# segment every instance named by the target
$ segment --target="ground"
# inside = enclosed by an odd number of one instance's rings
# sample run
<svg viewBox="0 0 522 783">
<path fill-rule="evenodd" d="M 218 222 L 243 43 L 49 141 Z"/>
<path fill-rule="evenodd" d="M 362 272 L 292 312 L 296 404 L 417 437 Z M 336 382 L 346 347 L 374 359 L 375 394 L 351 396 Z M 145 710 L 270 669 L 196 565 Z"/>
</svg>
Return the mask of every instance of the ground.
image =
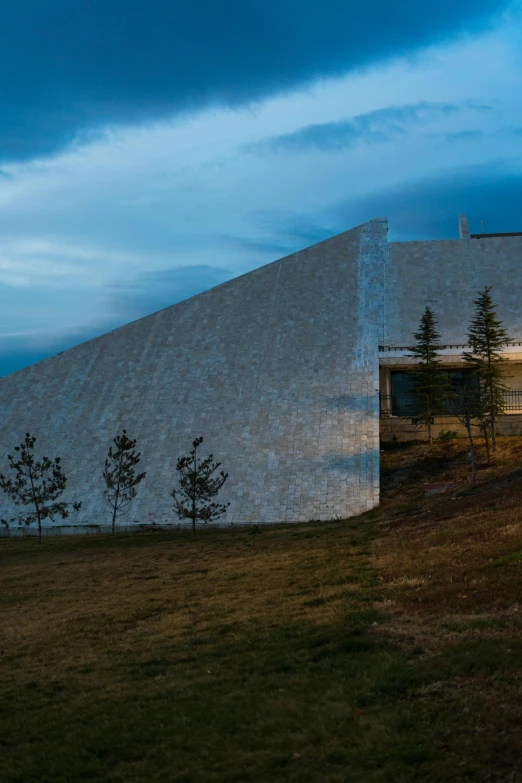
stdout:
<svg viewBox="0 0 522 783">
<path fill-rule="evenodd" d="M 5 782 L 137 781 L 297 781 L 393 783 L 429 781 L 522 781 L 521 619 L 522 515 L 522 438 L 503 439 L 491 468 L 480 454 L 479 489 L 471 493 L 465 442 L 389 447 L 383 452 L 383 503 L 377 510 L 350 520 L 290 526 L 74 538 L 0 540 L 0 656 L 1 687 L 0 778 Z M 452 481 L 446 494 L 423 497 L 423 482 Z"/>
</svg>

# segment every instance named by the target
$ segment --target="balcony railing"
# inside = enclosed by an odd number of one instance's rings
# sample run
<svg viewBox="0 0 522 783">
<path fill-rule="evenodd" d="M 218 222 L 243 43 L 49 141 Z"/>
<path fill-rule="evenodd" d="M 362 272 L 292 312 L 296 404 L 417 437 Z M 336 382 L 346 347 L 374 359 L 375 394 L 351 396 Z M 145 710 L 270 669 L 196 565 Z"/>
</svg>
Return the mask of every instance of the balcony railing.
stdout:
<svg viewBox="0 0 522 783">
<path fill-rule="evenodd" d="M 380 394 L 380 416 L 416 417 L 418 411 L 418 404 L 415 395 L 411 394 Z M 513 389 L 504 393 L 504 409 L 506 413 L 515 412 L 522 412 L 522 389 Z M 442 415 L 449 416 L 454 415 L 454 403 L 449 399 L 433 412 L 433 416 Z"/>
</svg>

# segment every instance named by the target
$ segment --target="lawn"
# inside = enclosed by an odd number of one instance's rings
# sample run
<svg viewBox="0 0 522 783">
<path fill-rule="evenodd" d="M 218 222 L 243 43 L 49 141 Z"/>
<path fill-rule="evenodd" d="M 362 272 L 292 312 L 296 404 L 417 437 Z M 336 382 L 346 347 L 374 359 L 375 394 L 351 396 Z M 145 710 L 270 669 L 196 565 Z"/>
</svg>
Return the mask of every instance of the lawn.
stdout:
<svg viewBox="0 0 522 783">
<path fill-rule="evenodd" d="M 384 455 L 384 494 L 382 507 L 359 518 L 322 524 L 168 533 L 146 533 L 108 537 L 46 538 L 40 547 L 34 539 L 0 539 L 0 654 L 1 687 L 0 778 L 7 783 L 84 781 L 325 781 L 403 782 L 416 781 L 522 781 L 521 621 L 519 615 L 522 534 L 521 489 L 522 439 L 510 439 L 502 448 L 493 467 L 481 471 L 478 492 L 467 495 L 467 468 L 458 466 L 463 444 L 449 443 L 428 451 L 416 445 Z M 418 481 L 448 473 L 457 478 L 455 493 L 424 499 Z"/>
</svg>

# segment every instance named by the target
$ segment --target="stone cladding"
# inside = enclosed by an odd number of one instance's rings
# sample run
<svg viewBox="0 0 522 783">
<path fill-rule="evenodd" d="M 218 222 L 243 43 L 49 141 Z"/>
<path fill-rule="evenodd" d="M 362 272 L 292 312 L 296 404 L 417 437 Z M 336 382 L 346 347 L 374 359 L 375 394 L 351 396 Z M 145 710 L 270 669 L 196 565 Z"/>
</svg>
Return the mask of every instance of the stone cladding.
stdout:
<svg viewBox="0 0 522 783">
<path fill-rule="evenodd" d="M 384 276 L 388 255 L 386 219 L 377 219 L 17 372 L 0 380 L 0 458 L 6 465 L 6 456 L 28 431 L 35 435 L 42 454 L 60 457 L 69 480 L 67 497 L 83 501 L 77 522 L 98 526 L 109 515 L 103 499 L 102 469 L 111 439 L 124 427 L 138 442 L 146 477 L 130 510 L 121 520 L 121 525 L 177 522 L 168 493 L 176 483 L 175 459 L 188 451 L 195 436 L 204 436 L 204 454 L 212 452 L 230 476 L 220 499 L 231 504 L 222 524 L 293 522 L 349 517 L 376 506 L 379 498 L 378 344 L 383 340 Z M 1 497 L 0 516 L 9 515 L 12 510 Z"/>
</svg>

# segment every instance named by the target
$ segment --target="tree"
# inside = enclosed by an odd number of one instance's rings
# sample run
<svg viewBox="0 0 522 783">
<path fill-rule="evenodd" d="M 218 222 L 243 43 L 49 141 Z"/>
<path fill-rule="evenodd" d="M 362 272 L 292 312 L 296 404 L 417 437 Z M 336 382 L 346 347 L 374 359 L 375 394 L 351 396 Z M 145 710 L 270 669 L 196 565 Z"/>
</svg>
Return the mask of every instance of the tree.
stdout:
<svg viewBox="0 0 522 783">
<path fill-rule="evenodd" d="M 467 379 L 461 379 L 452 391 L 448 399 L 448 406 L 452 414 L 463 424 L 467 431 L 470 447 L 470 453 L 472 472 L 472 486 L 476 488 L 476 456 L 473 438 L 472 427 L 478 425 L 480 414 L 480 407 L 479 394 L 475 385 Z M 477 424 L 473 423 L 477 420 Z"/>
<path fill-rule="evenodd" d="M 496 315 L 496 307 L 493 302 L 490 292 L 491 285 L 478 292 L 478 297 L 472 302 L 475 306 L 475 312 L 468 329 L 468 343 L 470 350 L 463 354 L 465 360 L 472 368 L 477 378 L 480 402 L 480 417 L 486 437 L 488 425 L 491 433 L 492 452 L 496 452 L 496 420 L 504 411 L 504 393 L 507 388 L 503 381 L 503 365 L 506 360 L 499 352 L 504 348 L 510 345 L 512 341 Z"/>
<path fill-rule="evenodd" d="M 228 474 L 221 471 L 218 476 L 213 476 L 222 463 L 213 462 L 213 454 L 209 455 L 205 460 L 201 461 L 197 453 L 199 447 L 203 442 L 203 436 L 194 440 L 189 455 L 178 459 L 176 466 L 179 476 L 180 489 L 175 489 L 170 493 L 176 503 L 174 509 L 181 519 L 191 519 L 193 532 L 196 528 L 196 521 L 200 520 L 206 523 L 224 514 L 229 504 L 224 505 L 211 502 L 212 498 L 216 496 L 228 478 Z"/>
<path fill-rule="evenodd" d="M 418 331 L 413 334 L 416 342 L 410 349 L 418 361 L 414 371 L 414 379 L 412 391 L 416 398 L 417 406 L 417 416 L 419 423 L 427 424 L 428 436 L 428 442 L 432 445 L 432 416 L 442 408 L 446 397 L 448 386 L 447 380 L 441 371 L 438 359 L 438 351 L 440 347 L 440 335 L 436 328 L 437 323 L 430 308 L 427 306 L 421 318 Z"/>
<path fill-rule="evenodd" d="M 107 503 L 112 511 L 112 535 L 115 535 L 115 528 L 117 516 L 123 508 L 129 505 L 136 495 L 136 487 L 146 475 L 146 471 L 136 475 L 135 468 L 140 461 L 141 453 L 135 452 L 136 441 L 128 438 L 124 428 L 121 435 L 117 435 L 114 439 L 114 450 L 111 444 L 103 473 L 106 488 L 104 494 Z"/>
<path fill-rule="evenodd" d="M 14 517 L 10 520 L 0 520 L 6 525 L 16 520 L 20 524 L 24 523 L 28 525 L 36 521 L 38 526 L 38 542 L 42 541 L 42 522 L 49 517 L 54 521 L 54 516 L 59 515 L 63 520 L 69 516 L 69 505 L 76 511 L 82 506 L 81 502 L 66 503 L 58 500 L 66 488 L 67 478 L 63 472 L 60 462 L 60 457 L 56 457 L 54 461 L 45 456 L 39 461 L 35 460 L 34 451 L 35 437 L 26 432 L 24 443 L 15 447 L 15 451 L 19 452 L 20 458 L 17 462 L 12 455 L 8 455 L 9 465 L 16 475 L 12 480 L 0 473 L 0 487 L 13 501 L 18 506 L 30 506 L 32 510 Z"/>
</svg>

